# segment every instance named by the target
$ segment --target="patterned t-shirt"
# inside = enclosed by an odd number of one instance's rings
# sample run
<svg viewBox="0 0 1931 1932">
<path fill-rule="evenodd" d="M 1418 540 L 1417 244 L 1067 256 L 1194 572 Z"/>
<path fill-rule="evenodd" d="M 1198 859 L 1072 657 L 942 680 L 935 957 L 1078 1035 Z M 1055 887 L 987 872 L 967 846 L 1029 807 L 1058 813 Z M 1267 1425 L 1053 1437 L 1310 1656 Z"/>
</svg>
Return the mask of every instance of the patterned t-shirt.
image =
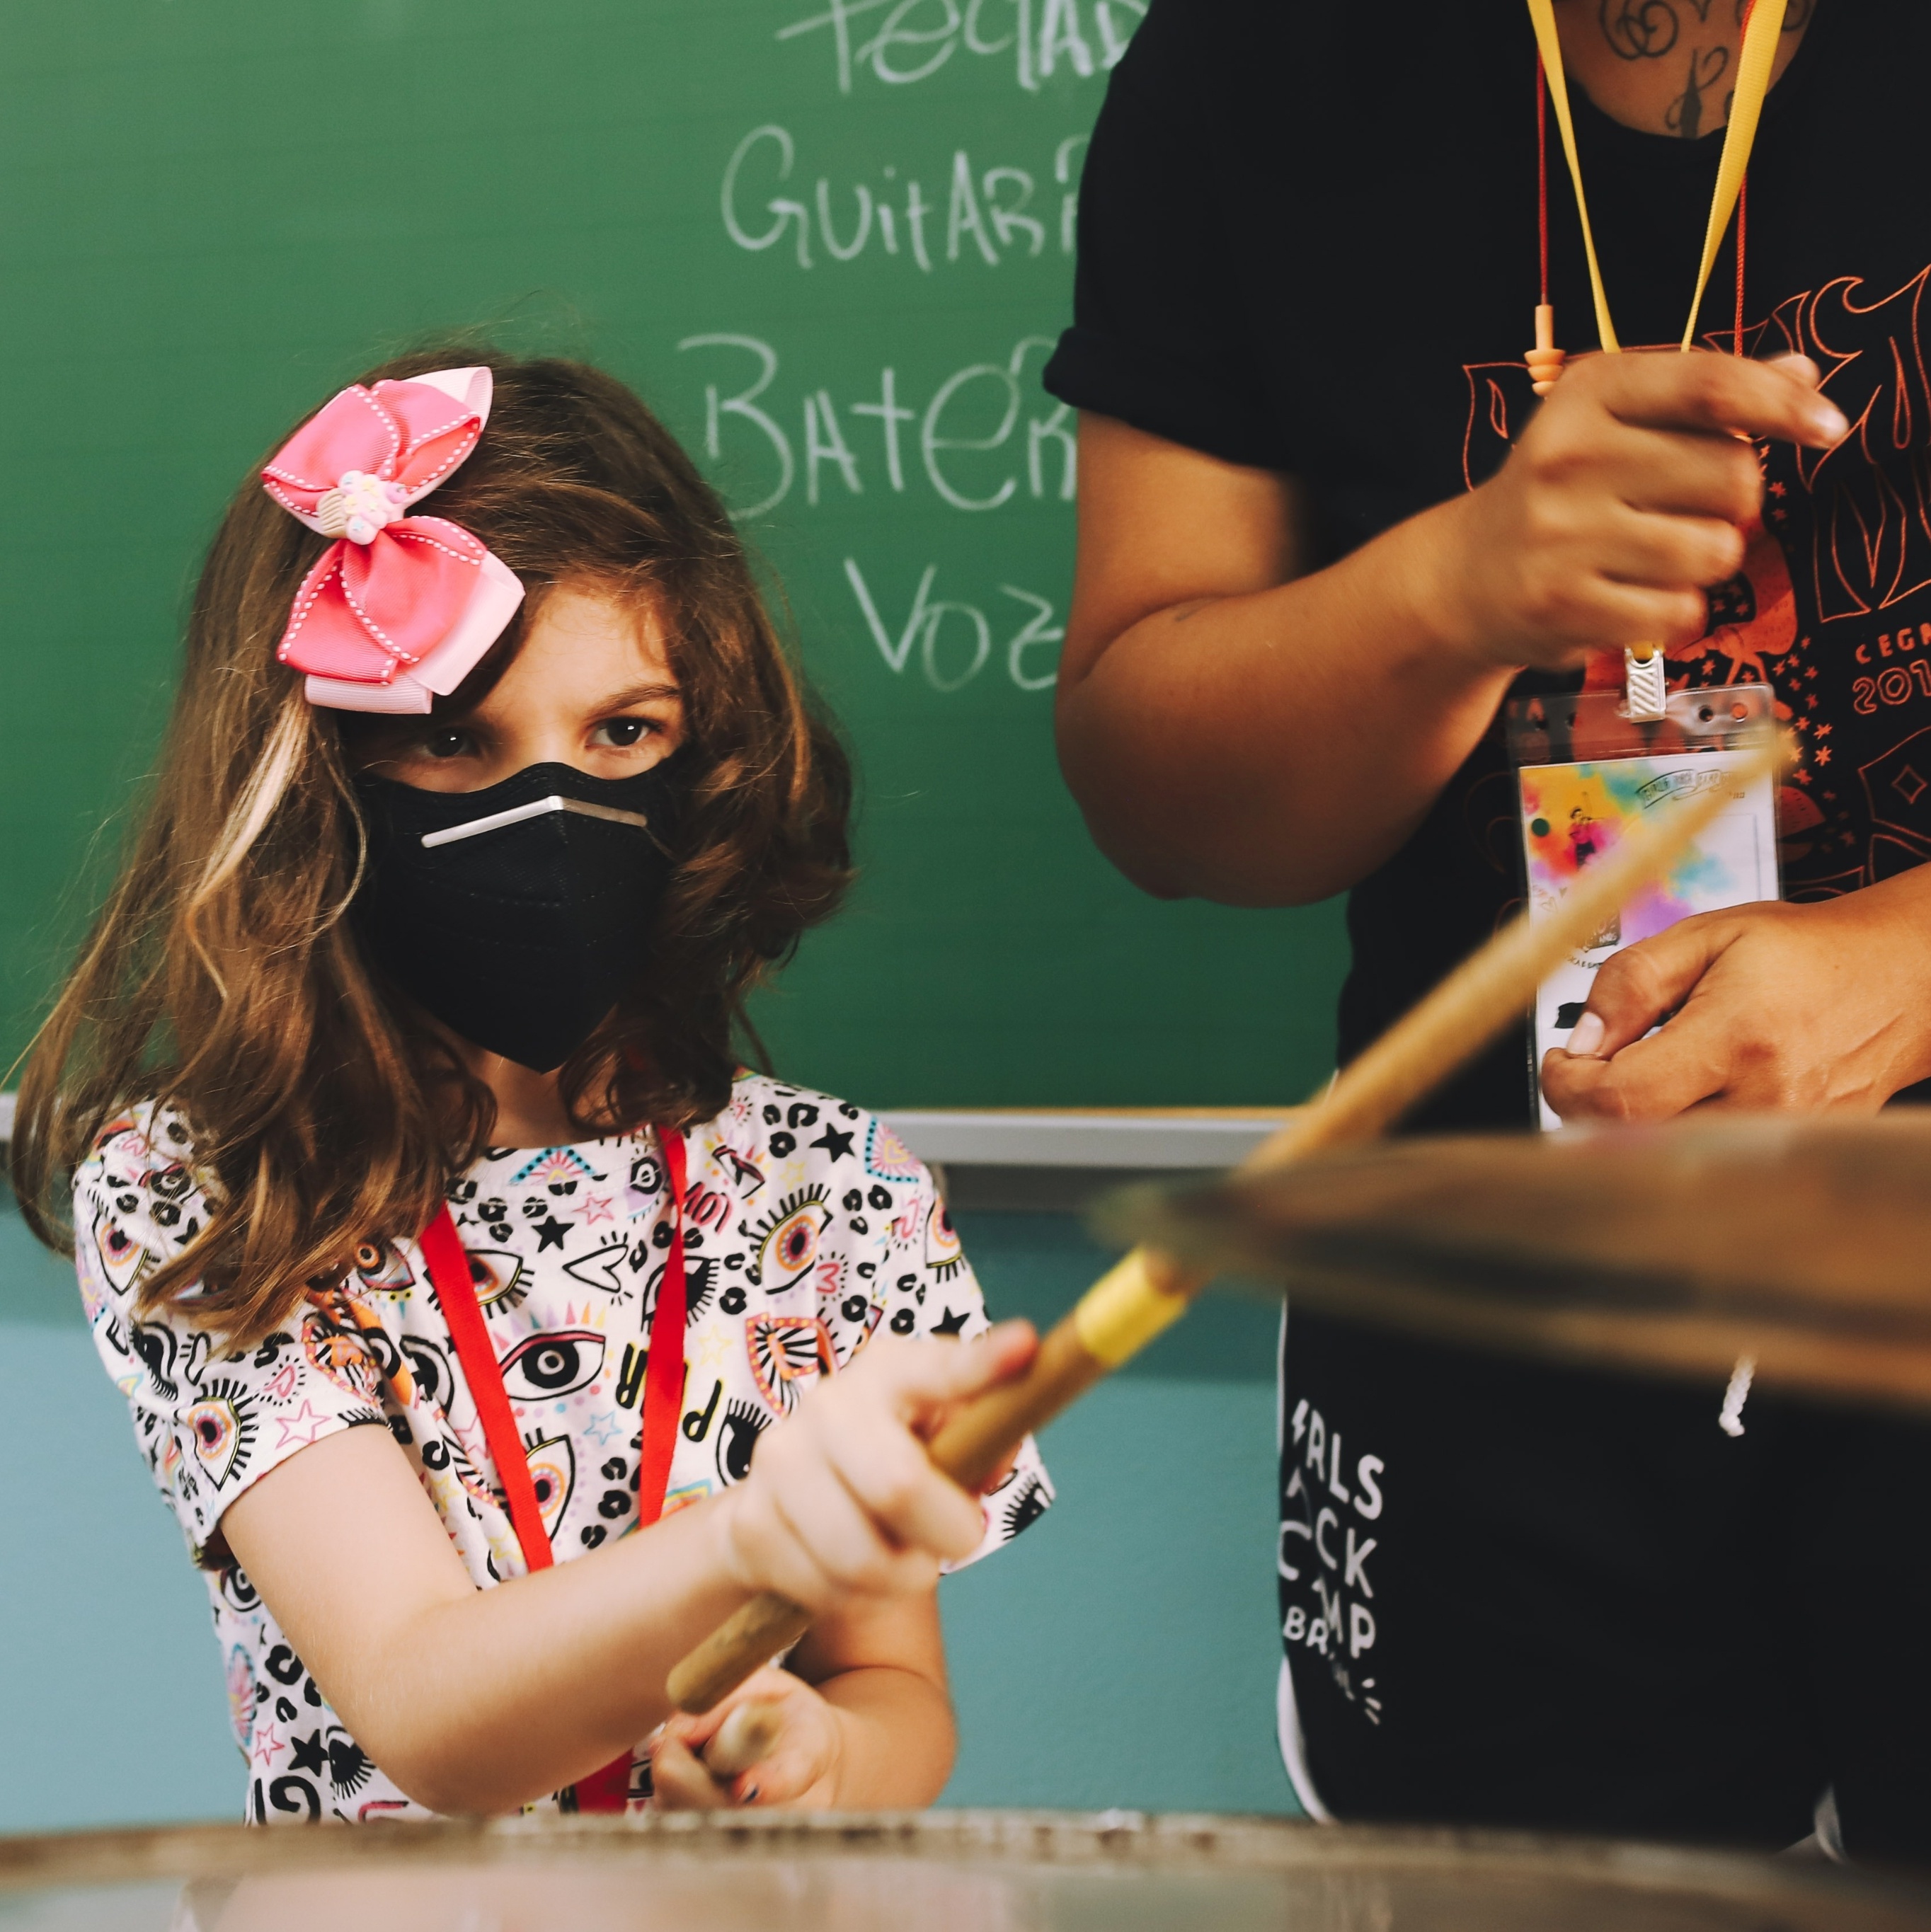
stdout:
<svg viewBox="0 0 1931 1932">
<path fill-rule="evenodd" d="M 74 1178 L 77 1266 L 86 1311 L 104 1364 L 130 1403 L 138 1441 L 207 1578 L 237 1742 L 248 1764 L 246 1816 L 255 1822 L 429 1815 L 396 1788 L 350 1736 L 219 1536 L 222 1513 L 251 1484 L 302 1448 L 346 1427 L 386 1424 L 409 1460 L 479 1588 L 524 1570 L 469 1390 L 415 1240 L 365 1246 L 344 1282 L 308 1297 L 296 1316 L 253 1349 L 224 1353 L 179 1317 L 138 1318 L 134 1305 L 141 1279 L 196 1236 L 208 1214 L 186 1128 L 170 1114 L 141 1108 L 111 1126 Z M 792 1408 L 808 1383 L 846 1364 L 879 1328 L 905 1336 L 972 1336 L 987 1325 L 981 1292 L 929 1175 L 888 1126 L 848 1104 L 761 1077 L 744 1077 L 721 1114 L 686 1136 L 686 1384 L 664 1509 L 668 1515 L 746 1477 L 760 1432 Z M 449 1190 L 558 1562 L 569 1561 L 635 1527 L 645 1346 L 671 1234 L 671 1207 L 658 1141 L 649 1131 L 540 1150 L 491 1149 Z M 986 1500 L 985 1553 L 1024 1528 L 1052 1500 L 1050 1484 L 1030 1442 L 1008 1480 Z M 647 1766 L 633 1769 L 632 1799 L 647 1795 Z"/>
</svg>

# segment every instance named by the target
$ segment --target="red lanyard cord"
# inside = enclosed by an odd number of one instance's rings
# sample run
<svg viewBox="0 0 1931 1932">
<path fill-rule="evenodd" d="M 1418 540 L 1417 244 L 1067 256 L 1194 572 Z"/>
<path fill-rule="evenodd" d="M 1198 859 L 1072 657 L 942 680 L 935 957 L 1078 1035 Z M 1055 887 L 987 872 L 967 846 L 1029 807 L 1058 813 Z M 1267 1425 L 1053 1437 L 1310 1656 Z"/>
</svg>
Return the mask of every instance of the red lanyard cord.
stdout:
<svg viewBox="0 0 1931 1932">
<path fill-rule="evenodd" d="M 1548 305 L 1550 251 L 1547 117 L 1548 98 L 1545 71 L 1539 49 L 1536 59 L 1536 93 L 1538 166 L 1538 214 L 1539 250 L 1539 304 Z"/>
<path fill-rule="evenodd" d="M 1740 359 L 1745 355 L 1745 270 L 1747 202 L 1749 179 L 1746 170 L 1739 184 L 1735 218 L 1735 302 L 1733 342 L 1734 354 Z M 1740 25 L 1740 36 L 1746 34 L 1756 0 L 1746 0 Z"/>
<path fill-rule="evenodd" d="M 422 1233 L 419 1245 L 464 1372 L 528 1574 L 553 1567 L 554 1558 L 524 1448 L 478 1298 L 468 1257 L 446 1204 Z M 683 1135 L 659 1129 L 657 1136 L 663 1160 L 671 1213 L 671 1237 L 649 1335 L 637 1478 L 638 1522 L 647 1526 L 659 1520 L 665 1501 L 683 1398 L 687 1290 L 682 1215 L 686 1189 L 686 1150 Z M 575 1802 L 584 1810 L 622 1810 L 629 1797 L 631 1758 L 628 1753 L 576 1784 Z"/>
<path fill-rule="evenodd" d="M 1745 274 L 1748 179 L 1746 173 L 1740 185 L 1735 218 L 1736 278 L 1733 346 L 1734 356 L 1740 358 L 1745 356 Z"/>
<path fill-rule="evenodd" d="M 1529 0 L 1529 12 L 1535 20 L 1535 195 L 1542 299 L 1536 310 L 1536 347 L 1527 360 L 1537 395 L 1545 396 L 1562 371 L 1562 352 L 1554 348 L 1554 313 L 1548 304 L 1548 108 L 1550 70 L 1544 48 L 1556 49 L 1556 26 L 1548 0 Z M 1765 94 L 1774 70 L 1774 47 L 1764 56 L 1768 64 L 1746 74 L 1743 57 L 1749 53 L 1750 18 L 1757 10 L 1757 0 L 1744 0 L 1737 28 L 1737 88 L 1749 84 L 1749 107 L 1740 118 L 1732 106 L 1732 128 L 1725 138 L 1703 260 L 1697 274 L 1696 308 L 1699 310 L 1720 234 L 1716 224 L 1724 195 L 1724 175 L 1735 148 L 1737 162 L 1747 162 Z M 1603 346 L 1614 348 L 1608 329 L 1608 313 L 1583 200 L 1581 170 L 1568 118 L 1568 91 L 1557 61 L 1554 71 L 1562 87 L 1562 128 L 1583 226 L 1583 248 L 1588 256 Z M 1749 226 L 1749 173 L 1741 167 L 1736 175 L 1736 304 L 1729 342 L 1737 356 L 1746 352 L 1743 324 L 1744 269 Z M 1691 346 L 1698 316 L 1692 312 L 1681 346 Z"/>
<path fill-rule="evenodd" d="M 654 1524 L 661 1516 L 677 1437 L 686 1372 L 684 1340 L 687 1318 L 687 1287 L 683 1215 L 686 1180 L 686 1150 L 682 1134 L 659 1131 L 671 1206 L 671 1239 L 650 1333 L 638 1469 L 638 1521 L 641 1526 Z"/>
<path fill-rule="evenodd" d="M 472 1280 L 468 1257 L 446 1204 L 422 1232 L 419 1245 L 443 1316 L 464 1372 L 528 1572 L 551 1568 L 554 1559 L 527 1460 Z"/>
</svg>

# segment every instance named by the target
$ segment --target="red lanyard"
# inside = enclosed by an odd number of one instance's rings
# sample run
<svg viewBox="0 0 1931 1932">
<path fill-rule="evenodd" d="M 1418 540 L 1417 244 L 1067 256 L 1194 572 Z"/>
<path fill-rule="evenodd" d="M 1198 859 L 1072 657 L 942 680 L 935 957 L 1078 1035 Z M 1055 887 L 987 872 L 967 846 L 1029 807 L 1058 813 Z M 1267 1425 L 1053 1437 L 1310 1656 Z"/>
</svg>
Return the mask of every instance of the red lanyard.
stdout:
<svg viewBox="0 0 1931 1932">
<path fill-rule="evenodd" d="M 473 1397 L 528 1573 L 551 1567 L 554 1560 L 521 1436 L 477 1297 L 468 1259 L 446 1204 L 423 1231 L 419 1244 Z M 647 1526 L 661 1516 L 675 1444 L 685 1375 L 683 1348 L 687 1302 L 682 1212 L 686 1190 L 686 1155 L 683 1136 L 658 1130 L 671 1209 L 671 1236 L 649 1336 L 638 1476 L 638 1522 Z M 585 1810 L 622 1810 L 629 1788 L 630 1760 L 628 1754 L 577 1785 L 578 1802 Z"/>
</svg>

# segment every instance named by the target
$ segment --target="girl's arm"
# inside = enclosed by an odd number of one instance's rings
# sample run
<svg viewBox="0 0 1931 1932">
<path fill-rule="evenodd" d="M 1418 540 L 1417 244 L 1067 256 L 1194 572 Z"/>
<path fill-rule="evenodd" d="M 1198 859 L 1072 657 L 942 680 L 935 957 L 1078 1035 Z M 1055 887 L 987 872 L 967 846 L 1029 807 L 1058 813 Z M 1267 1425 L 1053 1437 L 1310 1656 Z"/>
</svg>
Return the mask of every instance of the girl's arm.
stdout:
<svg viewBox="0 0 1931 1932">
<path fill-rule="evenodd" d="M 1256 904 L 1307 902 L 1354 883 L 1398 849 L 1487 728 L 1517 668 L 1574 666 L 1593 650 L 1696 637 L 1707 621 L 1701 588 L 1734 572 L 1762 489 L 1755 451 L 1731 431 L 1824 447 L 1845 433 L 1842 415 L 1815 392 L 1815 368 L 1797 358 L 1773 365 L 1713 355 L 1626 355 L 1579 358 L 1539 409 L 1503 470 L 1480 488 L 1410 518 L 1329 568 L 1310 571 L 1297 490 L 1291 479 L 1227 464 L 1100 416 L 1082 418 L 1077 574 L 1059 681 L 1056 722 L 1062 767 L 1099 844 L 1130 877 L 1153 892 Z"/>
<path fill-rule="evenodd" d="M 761 1670 L 702 1718 L 672 1716 L 652 1753 L 654 1791 L 661 1808 L 707 1808 L 731 1803 L 847 1809 L 920 1808 L 937 1798 L 951 1769 L 956 1743 L 936 1599 L 930 1595 L 854 1600 L 818 1624 L 791 1658 L 788 1669 Z M 764 1757 L 730 1779 L 714 1780 L 699 1756 L 734 1707 L 752 1702 L 776 1707 L 780 1724 L 776 1742 Z"/>
<path fill-rule="evenodd" d="M 359 1426 L 325 1438 L 281 1463 L 232 1504 L 221 1520 L 231 1550 L 356 1740 L 401 1787 L 431 1810 L 461 1814 L 507 1810 L 566 1785 L 631 1749 L 668 1714 L 664 1680 L 677 1660 L 757 1592 L 772 1588 L 822 1614 L 863 1598 L 929 1598 L 941 1558 L 969 1554 L 984 1532 L 981 1506 L 933 1468 L 920 1440 L 950 1404 L 1018 1371 L 1036 1346 L 1026 1324 L 1008 1324 L 966 1346 L 880 1341 L 761 1439 L 752 1477 L 730 1491 L 581 1558 L 489 1590 L 476 1590 L 404 1455 L 386 1430 Z M 853 1774 L 872 1802 L 890 1796 L 887 1737 L 900 1720 L 881 1716 L 878 1682 L 900 1666 L 870 1667 L 859 1619 L 856 1656 L 837 1657 L 834 1700 L 853 1739 Z"/>
</svg>

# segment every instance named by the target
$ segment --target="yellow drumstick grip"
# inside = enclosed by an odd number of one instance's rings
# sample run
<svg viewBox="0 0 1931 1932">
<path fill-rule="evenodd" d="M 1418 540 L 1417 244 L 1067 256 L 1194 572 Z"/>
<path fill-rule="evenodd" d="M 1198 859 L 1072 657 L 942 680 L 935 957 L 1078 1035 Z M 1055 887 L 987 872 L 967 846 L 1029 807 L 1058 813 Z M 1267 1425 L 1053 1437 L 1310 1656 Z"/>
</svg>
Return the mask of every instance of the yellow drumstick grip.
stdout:
<svg viewBox="0 0 1931 1932">
<path fill-rule="evenodd" d="M 1135 1248 L 1083 1296 L 1071 1315 L 1076 1334 L 1085 1349 L 1108 1370 L 1116 1369 L 1180 1318 L 1191 1304 L 1187 1287 L 1176 1282 L 1170 1268 L 1155 1269 L 1147 1250 Z"/>
</svg>

